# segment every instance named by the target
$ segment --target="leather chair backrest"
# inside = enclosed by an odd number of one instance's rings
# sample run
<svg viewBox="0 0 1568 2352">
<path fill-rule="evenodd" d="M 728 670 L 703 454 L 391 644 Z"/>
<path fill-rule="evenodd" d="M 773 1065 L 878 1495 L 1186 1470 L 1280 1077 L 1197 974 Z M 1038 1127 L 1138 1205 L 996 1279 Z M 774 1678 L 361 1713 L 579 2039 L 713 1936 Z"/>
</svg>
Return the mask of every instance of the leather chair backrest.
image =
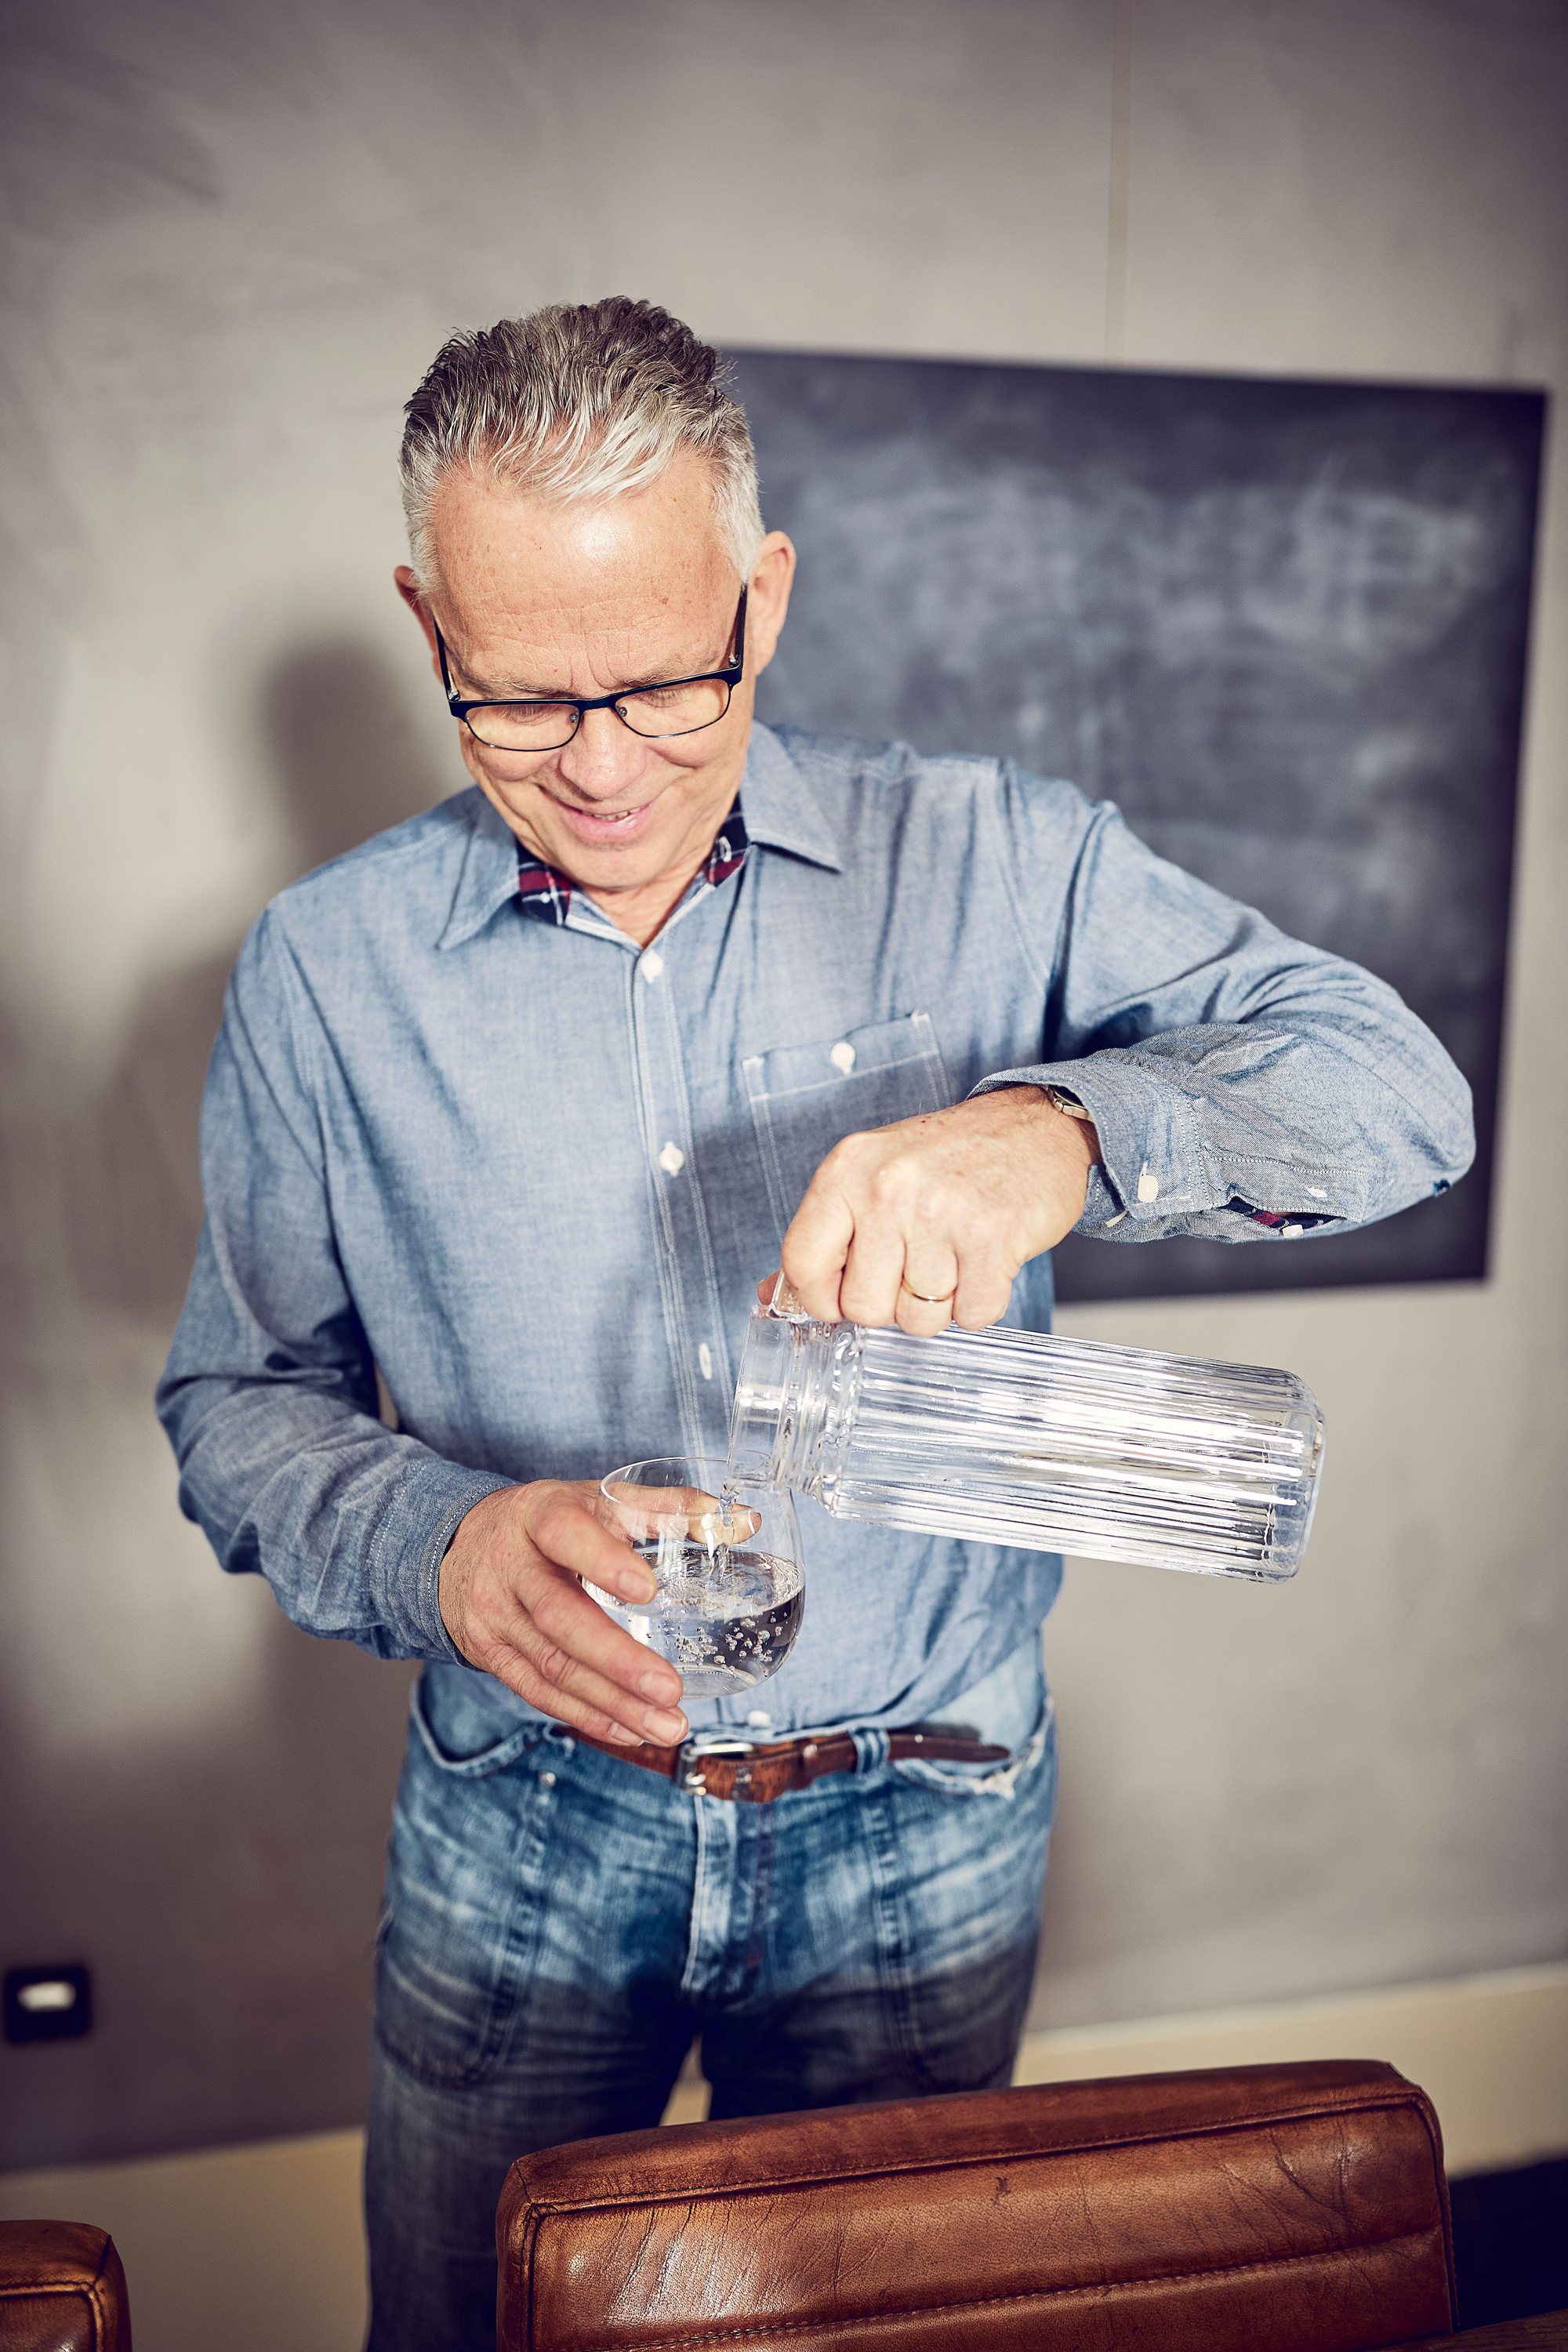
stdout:
<svg viewBox="0 0 1568 2352">
<path fill-rule="evenodd" d="M 503 2352 L 994 2352 L 1022 2346 L 1035 2352 L 1360 2352 L 1453 2329 L 1454 2311 L 1448 2213 L 1437 2122 L 1424 2095 L 1386 2064 L 1345 2062 L 1112 2079 L 638 2132 L 540 2151 L 513 2164 L 498 2210 L 498 2343 Z"/>
<path fill-rule="evenodd" d="M 0 2352 L 132 2352 L 126 2282 L 119 2256 L 108 2233 L 90 2225 L 50 2220 L 0 2221 Z"/>
</svg>

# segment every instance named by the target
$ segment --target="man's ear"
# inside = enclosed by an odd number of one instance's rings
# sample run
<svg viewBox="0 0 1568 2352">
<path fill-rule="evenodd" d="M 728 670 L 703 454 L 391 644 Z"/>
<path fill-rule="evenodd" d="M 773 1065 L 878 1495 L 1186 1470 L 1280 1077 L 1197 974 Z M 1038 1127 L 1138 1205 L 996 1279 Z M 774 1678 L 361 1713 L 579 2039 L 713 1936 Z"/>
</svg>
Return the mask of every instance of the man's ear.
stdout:
<svg viewBox="0 0 1568 2352">
<path fill-rule="evenodd" d="M 414 615 L 424 634 L 430 654 L 432 668 L 438 680 L 442 676 L 433 619 L 415 574 L 408 565 L 400 565 L 395 568 L 394 580 L 398 595 Z"/>
<path fill-rule="evenodd" d="M 752 569 L 748 593 L 746 660 L 748 672 L 758 674 L 770 664 L 786 615 L 796 562 L 795 550 L 785 533 L 774 530 L 764 538 Z"/>
</svg>

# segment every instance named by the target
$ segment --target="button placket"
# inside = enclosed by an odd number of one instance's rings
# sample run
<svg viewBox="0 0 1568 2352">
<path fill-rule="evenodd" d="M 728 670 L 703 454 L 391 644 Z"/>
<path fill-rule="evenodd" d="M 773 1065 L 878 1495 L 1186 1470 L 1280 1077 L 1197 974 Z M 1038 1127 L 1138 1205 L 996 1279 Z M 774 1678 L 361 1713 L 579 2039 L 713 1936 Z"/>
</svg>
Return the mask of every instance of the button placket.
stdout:
<svg viewBox="0 0 1568 2352">
<path fill-rule="evenodd" d="M 681 1445 L 692 1454 L 713 1451 L 714 1390 L 727 1397 L 729 1372 L 716 1272 L 701 1192 L 691 1158 L 692 1139 L 679 1007 L 667 957 L 650 949 L 637 961 L 629 1006 L 643 1131 L 649 1155 L 661 1299 L 681 1421 Z"/>
</svg>

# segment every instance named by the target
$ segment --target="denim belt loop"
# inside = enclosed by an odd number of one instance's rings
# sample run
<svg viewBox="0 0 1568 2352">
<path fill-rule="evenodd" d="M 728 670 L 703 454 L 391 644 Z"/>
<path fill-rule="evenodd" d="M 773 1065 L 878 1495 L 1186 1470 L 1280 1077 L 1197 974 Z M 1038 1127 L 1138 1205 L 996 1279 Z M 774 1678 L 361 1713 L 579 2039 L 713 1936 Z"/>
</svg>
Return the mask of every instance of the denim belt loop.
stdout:
<svg viewBox="0 0 1568 2352">
<path fill-rule="evenodd" d="M 855 1727 L 849 1732 L 856 1748 L 858 1776 L 884 1766 L 888 1762 L 889 1742 L 887 1731 L 879 1727 Z"/>
</svg>

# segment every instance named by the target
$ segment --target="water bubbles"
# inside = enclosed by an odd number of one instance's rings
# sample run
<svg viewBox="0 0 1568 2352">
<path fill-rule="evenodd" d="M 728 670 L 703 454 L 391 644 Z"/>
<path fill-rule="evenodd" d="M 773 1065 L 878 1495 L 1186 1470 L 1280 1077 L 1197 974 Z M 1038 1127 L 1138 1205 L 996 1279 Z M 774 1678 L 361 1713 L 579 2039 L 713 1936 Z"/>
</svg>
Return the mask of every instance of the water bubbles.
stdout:
<svg viewBox="0 0 1568 2352">
<path fill-rule="evenodd" d="M 659 1575 L 660 1590 L 637 1613 L 647 1627 L 647 1644 L 671 1662 L 682 1675 L 686 1695 L 693 1698 L 730 1694 L 749 1688 L 775 1671 L 792 1648 L 804 1613 L 803 1575 L 797 1563 L 748 1549 L 688 1541 L 675 1558 L 663 1545 L 636 1547 Z M 590 1583 L 584 1588 L 624 1624 L 630 1612 Z"/>
</svg>

